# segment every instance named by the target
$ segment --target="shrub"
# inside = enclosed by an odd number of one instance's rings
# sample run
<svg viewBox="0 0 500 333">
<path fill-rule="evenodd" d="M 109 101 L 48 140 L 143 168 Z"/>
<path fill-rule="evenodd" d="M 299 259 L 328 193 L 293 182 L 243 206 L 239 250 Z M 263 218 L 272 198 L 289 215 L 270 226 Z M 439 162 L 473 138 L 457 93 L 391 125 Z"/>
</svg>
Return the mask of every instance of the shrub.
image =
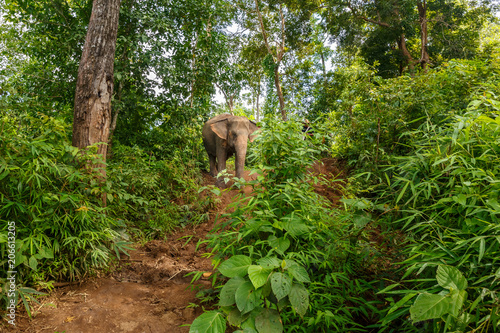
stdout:
<svg viewBox="0 0 500 333">
<path fill-rule="evenodd" d="M 142 148 L 117 145 L 114 149 L 113 159 L 109 162 L 108 173 L 109 194 L 118 199 L 109 204 L 110 214 L 118 219 L 123 219 L 135 234 L 145 239 L 160 238 L 164 237 L 177 226 L 198 223 L 207 219 L 206 211 L 212 203 L 210 197 L 199 200 L 198 190 L 201 182 L 201 174 L 194 160 L 186 162 L 174 152 L 172 158 L 168 160 L 159 160 L 152 154 L 147 154 Z"/>
<path fill-rule="evenodd" d="M 0 255 L 6 259 L 7 241 L 7 221 L 15 222 L 16 244 L 16 269 L 21 283 L 31 284 L 53 279 L 78 279 L 90 273 L 95 269 L 104 267 L 108 264 L 114 253 L 123 248 L 124 244 L 119 232 L 123 225 L 105 214 L 105 209 L 100 206 L 101 185 L 98 181 L 98 173 L 79 164 L 75 157 L 83 153 L 69 144 L 67 137 L 67 126 L 59 120 L 45 116 L 37 118 L 24 115 L 19 117 L 17 125 L 5 116 L 0 119 L 2 127 L 0 153 L 0 213 L 2 224 L 0 236 Z M 96 162 L 99 158 L 89 149 L 81 159 Z M 1 261 L 0 266 L 7 271 L 7 261 Z"/>
<path fill-rule="evenodd" d="M 349 218 L 332 209 L 325 199 L 314 193 L 312 185 L 314 181 L 308 171 L 320 151 L 322 138 L 318 132 L 310 139 L 303 140 L 300 123 L 290 121 L 283 123 L 268 120 L 263 126 L 249 158 L 258 160 L 257 180 L 239 184 L 252 186 L 253 194 L 249 197 L 242 197 L 234 206 L 234 212 L 228 215 L 226 221 L 221 222 L 206 242 L 211 247 L 215 265 L 222 276 L 223 285 L 219 287 L 219 310 L 206 312 L 192 323 L 191 331 L 209 327 L 215 332 L 225 332 L 226 322 L 247 332 L 316 332 L 332 330 L 344 331 L 360 329 L 362 325 L 356 324 L 356 308 L 367 311 L 367 304 L 358 296 L 372 287 L 362 279 L 353 284 L 348 267 L 356 267 L 359 254 L 351 244 L 349 233 L 359 233 L 359 229 L 354 228 Z"/>
<path fill-rule="evenodd" d="M 436 125 L 429 121 L 408 135 L 414 139 L 415 152 L 408 156 L 395 157 L 391 166 L 385 169 L 386 181 L 377 188 L 378 202 L 393 207 L 397 214 L 384 216 L 383 223 L 392 223 L 406 232 L 411 244 L 406 250 L 405 271 L 401 281 L 389 288 L 405 287 L 406 291 L 391 291 L 406 296 L 392 306 L 385 320 L 386 324 L 410 311 L 414 322 L 434 319 L 423 323 L 428 331 L 463 330 L 498 330 L 500 326 L 498 303 L 500 285 L 498 281 L 498 261 L 500 250 L 500 166 L 500 103 L 490 94 L 484 92 L 469 104 L 468 112 L 460 116 L 456 115 L 448 125 Z M 440 288 L 436 288 L 436 268 Z M 416 295 L 420 295 L 411 307 L 412 301 Z"/>
</svg>

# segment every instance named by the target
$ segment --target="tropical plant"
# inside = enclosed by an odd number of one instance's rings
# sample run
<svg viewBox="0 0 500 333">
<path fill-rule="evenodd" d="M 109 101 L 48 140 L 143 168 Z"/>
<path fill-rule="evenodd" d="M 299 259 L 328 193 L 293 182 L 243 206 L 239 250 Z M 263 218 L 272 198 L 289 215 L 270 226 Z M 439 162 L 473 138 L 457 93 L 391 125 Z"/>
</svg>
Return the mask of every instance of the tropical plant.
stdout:
<svg viewBox="0 0 500 333">
<path fill-rule="evenodd" d="M 355 323 L 356 311 L 347 307 L 346 302 L 352 302 L 367 312 L 367 308 L 355 294 L 374 289 L 366 281 L 352 285 L 348 275 L 352 272 L 343 271 L 341 267 L 355 267 L 361 255 L 348 235 L 360 235 L 363 226 L 354 228 L 350 218 L 331 210 L 330 204 L 313 191 L 312 185 L 315 181 L 308 170 L 314 162 L 321 148 L 322 136 L 317 128 L 312 138 L 304 138 L 300 123 L 289 121 L 285 123 L 269 120 L 263 126 L 261 133 L 254 144 L 250 158 L 256 159 L 257 180 L 236 184 L 236 186 L 252 186 L 253 194 L 249 197 L 242 197 L 234 206 L 234 212 L 221 222 L 206 242 L 212 249 L 213 261 L 225 282 L 220 288 L 218 304 L 221 310 L 208 311 L 193 322 L 190 332 L 225 332 L 226 321 L 246 332 L 267 332 L 298 331 L 316 332 L 331 329 L 346 330 L 361 326 Z"/>
</svg>

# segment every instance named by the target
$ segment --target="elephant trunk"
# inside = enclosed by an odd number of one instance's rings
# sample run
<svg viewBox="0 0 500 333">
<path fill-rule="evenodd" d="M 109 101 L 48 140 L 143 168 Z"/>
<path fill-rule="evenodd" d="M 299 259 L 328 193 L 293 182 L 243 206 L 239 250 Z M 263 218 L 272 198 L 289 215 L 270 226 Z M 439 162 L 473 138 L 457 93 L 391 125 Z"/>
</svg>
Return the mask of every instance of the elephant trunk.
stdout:
<svg viewBox="0 0 500 333">
<path fill-rule="evenodd" d="M 245 136 L 244 140 L 238 140 L 236 147 L 235 162 L 236 177 L 241 178 L 243 177 L 245 161 L 246 154 L 247 148 L 247 143 L 246 138 Z"/>
</svg>

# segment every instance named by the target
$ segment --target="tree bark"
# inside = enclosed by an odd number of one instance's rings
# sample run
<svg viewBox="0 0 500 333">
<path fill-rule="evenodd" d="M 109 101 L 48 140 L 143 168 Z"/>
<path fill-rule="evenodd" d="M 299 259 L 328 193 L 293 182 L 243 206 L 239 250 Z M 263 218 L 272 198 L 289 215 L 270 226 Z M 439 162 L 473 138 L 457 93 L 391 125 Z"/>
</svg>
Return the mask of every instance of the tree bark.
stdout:
<svg viewBox="0 0 500 333">
<path fill-rule="evenodd" d="M 430 59 L 427 48 L 428 40 L 427 19 L 426 14 L 427 9 L 426 0 L 417 1 L 417 5 L 419 14 L 419 20 L 421 28 L 421 56 L 419 62 L 421 66 L 424 71 L 426 70 L 427 66 L 430 62 Z"/>
<path fill-rule="evenodd" d="M 412 70 L 414 69 L 414 65 L 415 61 L 413 58 L 406 45 L 406 38 L 404 34 L 401 34 L 400 39 L 398 42 L 398 48 L 401 50 L 406 62 L 405 67 L 408 66 L 409 69 Z"/>
<path fill-rule="evenodd" d="M 259 99 L 261 91 L 260 90 L 260 83 L 261 85 L 260 75 L 259 77 L 258 86 L 256 100 L 256 121 L 259 122 L 260 120 L 260 110 Z"/>
<path fill-rule="evenodd" d="M 287 120 L 286 113 L 284 98 L 281 86 L 279 74 L 279 67 L 285 51 L 285 31 L 284 33 L 285 26 L 284 17 L 282 8 L 282 4 L 280 4 L 280 16 L 281 32 L 282 36 L 281 44 L 277 48 L 277 53 L 276 57 L 273 56 L 273 60 L 275 64 L 274 75 L 274 81 L 278 98 L 279 99 L 281 116 L 283 120 Z M 265 29 L 263 20 L 262 15 L 259 9 L 259 4 L 258 0 L 255 0 L 255 3 L 262 34 L 265 44 L 269 54 L 273 55 L 271 49 L 267 36 Z"/>
<path fill-rule="evenodd" d="M 83 149 L 99 142 L 97 153 L 101 155 L 105 163 L 111 120 L 111 101 L 114 85 L 113 69 L 117 35 L 119 15 L 120 0 L 94 0 L 87 34 L 79 67 L 75 97 L 72 144 L 76 147 Z M 104 179 L 106 175 L 105 165 L 96 165 L 92 167 L 100 167 Z"/>
<path fill-rule="evenodd" d="M 274 75 L 275 85 L 279 101 L 280 106 L 280 110 L 282 118 L 285 122 L 287 119 L 284 98 L 283 93 L 281 88 L 279 70 L 279 64 L 276 64 L 276 66 L 274 70 Z"/>
</svg>

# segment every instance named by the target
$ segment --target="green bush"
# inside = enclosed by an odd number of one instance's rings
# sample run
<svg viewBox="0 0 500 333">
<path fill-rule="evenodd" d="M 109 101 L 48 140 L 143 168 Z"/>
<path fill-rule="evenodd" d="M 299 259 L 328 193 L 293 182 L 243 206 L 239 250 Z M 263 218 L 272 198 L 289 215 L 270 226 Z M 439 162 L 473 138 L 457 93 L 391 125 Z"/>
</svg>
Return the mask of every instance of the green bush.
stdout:
<svg viewBox="0 0 500 333">
<path fill-rule="evenodd" d="M 15 265 L 18 296 L 24 301 L 37 291 L 22 286 L 50 288 L 54 280 L 74 280 L 83 278 L 109 266 L 115 256 L 127 251 L 130 230 L 144 239 L 165 237 L 175 226 L 201 222 L 207 218 L 206 210 L 212 202 L 209 197 L 200 201 L 197 196 L 201 176 L 195 165 L 175 156 L 169 160 L 159 160 L 139 149 L 115 145 L 113 158 L 107 167 L 107 179 L 102 183 L 100 171 L 87 167 L 100 161 L 94 146 L 82 152 L 71 145 L 69 139 L 70 127 L 61 120 L 43 115 L 35 117 L 25 114 L 6 113 L 0 120 L 0 257 L 0 269 L 5 272 L 10 270 L 7 252 L 9 248 L 9 232 L 15 226 Z M 5 277 L 0 277 L 1 294 L 0 303 L 6 302 Z M 103 208 L 102 201 L 103 194 L 107 199 L 107 206 Z"/>
<path fill-rule="evenodd" d="M 327 123 L 335 137 L 332 153 L 337 156 L 348 158 L 350 162 L 371 171 L 379 165 L 385 163 L 391 155 L 411 154 L 412 139 L 402 134 L 416 129 L 429 118 L 433 124 L 444 124 L 455 115 L 463 115 L 467 110 L 467 105 L 476 94 L 477 87 L 497 73 L 496 64 L 478 60 L 454 60 L 443 64 L 441 66 L 415 76 L 403 76 L 386 80 L 374 75 L 373 71 L 362 66 L 340 69 L 335 73 L 334 80 L 330 86 L 330 96 L 328 104 L 331 111 Z"/>
<path fill-rule="evenodd" d="M 257 180 L 238 184 L 252 186 L 253 194 L 249 197 L 242 197 L 234 206 L 234 211 L 220 224 L 206 242 L 215 254 L 214 263 L 225 281 L 219 290 L 219 310 L 206 312 L 192 323 L 191 331 L 209 327 L 215 332 L 225 332 L 226 322 L 246 332 L 315 332 L 359 330 L 363 327 L 355 322 L 362 311 L 369 312 L 370 305 L 360 297 L 363 292 L 374 289 L 361 278 L 355 284 L 350 274 L 355 275 L 360 256 L 349 236 L 361 232 L 352 223 L 348 213 L 340 213 L 332 209 L 327 201 L 313 191 L 311 175 L 308 170 L 314 162 L 321 149 L 322 136 L 317 132 L 312 139 L 304 139 L 301 130 L 301 124 L 293 121 L 279 122 L 268 120 L 263 126 L 249 158 L 257 160 Z"/>
<path fill-rule="evenodd" d="M 16 242 L 16 267 L 20 284 L 31 284 L 56 279 L 77 279 L 87 275 L 95 269 L 105 267 L 117 250 L 123 249 L 124 243 L 119 231 L 123 227 L 118 221 L 107 216 L 100 202 L 102 187 L 98 180 L 98 173 L 78 163 L 76 157 L 81 156 L 82 160 L 96 162 L 99 158 L 89 149 L 83 156 L 81 151 L 71 146 L 67 138 L 68 128 L 59 120 L 45 116 L 37 118 L 24 115 L 17 118 L 5 116 L 1 118 L 0 147 L 0 214 L 2 222 L 0 236 L 0 255 L 6 259 L 7 241 L 7 222 L 11 221 L 15 223 Z M 0 265 L 7 272 L 7 260 L 2 260 Z"/>
<path fill-rule="evenodd" d="M 390 292 L 406 296 L 392 305 L 383 323 L 387 324 L 410 311 L 414 322 L 434 319 L 423 323 L 427 331 L 441 332 L 448 330 L 464 331 L 473 330 L 498 330 L 500 326 L 500 312 L 498 308 L 500 238 L 500 124 L 500 104 L 489 91 L 480 89 L 482 93 L 469 104 L 468 112 L 460 116 L 456 115 L 448 125 L 435 125 L 430 120 L 408 135 L 414 139 L 414 153 L 408 156 L 394 157 L 391 166 L 385 169 L 386 177 L 381 177 L 384 182 L 377 187 L 377 202 L 392 207 L 396 213 L 385 215 L 380 223 L 392 224 L 404 230 L 411 245 L 405 250 L 406 259 L 403 264 L 405 272 L 400 282 L 388 288 L 402 288 L 407 290 Z M 436 288 L 435 278 L 436 267 L 451 266 L 447 273 L 463 287 L 457 289 L 443 283 L 439 285 L 448 289 Z M 416 314 L 423 308 L 427 309 L 425 314 Z M 415 295 L 420 295 L 410 309 Z M 444 274 L 438 267 L 438 277 Z"/>
<path fill-rule="evenodd" d="M 201 174 L 194 160 L 186 161 L 175 152 L 170 160 L 158 160 L 152 153 L 148 154 L 140 148 L 117 145 L 114 149 L 113 157 L 108 166 L 108 193 L 117 198 L 109 204 L 110 214 L 118 219 L 123 219 L 130 228 L 136 235 L 145 239 L 162 238 L 179 225 L 185 226 L 192 223 L 200 223 L 208 217 L 206 212 L 212 203 L 209 196 L 200 201 L 198 193 L 202 179 Z"/>
</svg>

